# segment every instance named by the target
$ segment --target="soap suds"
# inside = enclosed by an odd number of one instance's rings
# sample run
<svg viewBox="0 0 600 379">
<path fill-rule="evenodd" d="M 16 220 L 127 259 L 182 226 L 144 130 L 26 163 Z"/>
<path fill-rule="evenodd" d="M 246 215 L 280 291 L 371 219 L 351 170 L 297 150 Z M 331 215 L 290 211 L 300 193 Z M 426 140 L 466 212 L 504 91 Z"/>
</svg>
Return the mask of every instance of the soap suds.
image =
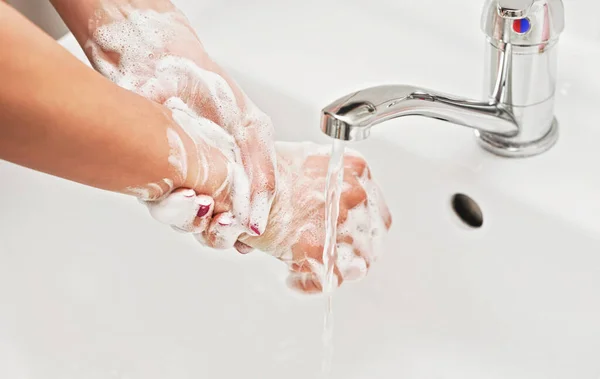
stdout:
<svg viewBox="0 0 600 379">
<path fill-rule="evenodd" d="M 107 17 L 113 21 L 99 26 L 92 32 L 92 37 L 86 44 L 92 63 L 97 70 L 120 86 L 166 106 L 180 130 L 169 128 L 166 136 L 170 148 L 168 162 L 182 183 L 190 183 L 195 188 L 203 188 L 210 179 L 212 165 L 207 147 L 215 148 L 227 158 L 227 179 L 213 195 L 216 199 L 226 191 L 230 192 L 232 211 L 239 227 L 229 228 L 228 233 L 247 232 L 249 220 L 259 224 L 264 228 L 272 199 L 268 193 L 256 192 L 251 200 L 251 183 L 262 182 L 264 178 L 253 178 L 248 175 L 258 170 L 247 171 L 244 164 L 250 159 L 238 145 L 239 141 L 257 144 L 256 151 L 274 161 L 274 152 L 271 146 L 272 135 L 270 121 L 244 94 L 240 105 L 231 86 L 220 74 L 199 67 L 194 61 L 171 53 L 170 48 L 180 42 L 180 38 L 189 38 L 189 43 L 193 45 L 195 36 L 182 21 L 184 17 L 178 12 L 159 13 L 153 10 L 138 10 L 129 5 L 115 5 L 104 0 L 102 14 L 95 22 Z M 164 189 L 159 184 L 152 183 L 127 190 L 145 200 L 158 200 L 173 190 L 172 185 Z M 249 141 L 248 125 L 258 125 L 260 132 L 256 141 Z M 187 177 L 192 173 L 189 166 L 191 158 L 200 164 L 195 177 Z M 110 60 L 106 52 L 115 53 L 118 57 L 117 62 Z M 185 140 L 193 141 L 192 151 Z"/>
<path fill-rule="evenodd" d="M 171 128 L 167 129 L 167 138 L 170 147 L 170 151 L 168 160 L 171 165 L 177 173 L 181 182 L 185 181 L 187 177 L 187 155 L 184 143 L 180 136 L 176 131 Z"/>
<path fill-rule="evenodd" d="M 168 188 L 168 192 L 171 192 L 174 188 L 174 183 L 172 179 L 165 178 L 161 181 L 166 184 Z"/>
<path fill-rule="evenodd" d="M 168 129 L 165 137 L 169 147 L 168 161 L 177 179 L 201 189 L 209 182 L 215 167 L 208 150 L 217 149 L 227 160 L 227 177 L 212 196 L 216 198 L 229 192 L 231 202 L 231 214 L 216 215 L 210 225 L 208 219 L 194 226 L 196 215 L 206 198 L 190 192 L 176 191 L 165 197 L 174 190 L 173 180 L 165 178 L 127 190 L 144 200 L 162 200 L 148 203 L 151 215 L 159 221 L 173 226 L 180 230 L 193 232 L 198 240 L 213 247 L 231 247 L 241 233 L 253 234 L 254 225 L 265 234 L 259 239 L 265 244 L 256 247 L 281 259 L 291 265 L 305 265 L 311 272 L 295 273 L 295 280 L 322 282 L 323 264 L 319 261 L 322 252 L 318 248 L 324 241 L 324 195 L 325 179 L 320 166 L 307 163 L 310 159 L 328 157 L 330 147 L 307 143 L 279 143 L 273 148 L 273 130 L 269 118 L 243 94 L 236 94 L 228 81 L 217 73 L 204 69 L 190 59 L 172 54 L 169 47 L 183 43 L 194 43 L 195 35 L 182 21 L 182 15 L 177 12 L 160 13 L 152 10 L 137 10 L 130 6 L 112 6 L 104 2 L 105 14 L 113 20 L 96 28 L 86 46 L 95 68 L 120 86 L 162 104 L 169 110 L 176 125 Z M 370 263 L 374 260 L 378 242 L 386 229 L 382 213 L 383 201 L 377 187 L 371 180 L 366 169 L 357 182 L 367 192 L 368 201 L 347 211 L 347 220 L 339 225 L 337 265 L 344 279 L 357 279 L 364 276 Z M 274 175 L 277 174 L 277 201 L 269 218 L 273 196 L 265 189 L 257 192 L 254 187 L 266 188 L 270 174 Z M 256 169 L 257 161 L 276 165 L 269 174 L 268 166 L 262 170 Z M 344 182 L 343 193 L 353 190 L 353 184 Z M 358 153 L 348 151 L 347 157 L 361 157 Z M 191 170 L 190 162 L 198 163 L 199 169 Z M 119 61 L 113 62 L 114 55 L 106 52 L 116 53 Z M 242 243 L 251 237 L 241 236 Z"/>
<path fill-rule="evenodd" d="M 197 196 L 195 191 L 187 189 L 174 192 L 163 200 L 159 202 L 150 203 L 148 207 L 151 215 L 155 219 L 160 222 L 168 225 L 175 226 L 177 230 L 188 232 L 199 233 L 203 232 L 207 225 L 206 222 L 195 225 L 193 225 L 200 207 L 210 207 L 206 214 L 211 216 L 211 211 L 214 204 L 212 198 L 207 196 Z"/>
<path fill-rule="evenodd" d="M 302 143 L 276 142 L 276 148 L 278 155 L 278 185 L 276 198 L 270 217 L 267 231 L 254 247 L 271 254 L 285 262 L 291 267 L 296 267 L 288 283 L 295 283 L 303 287 L 309 282 L 323 284 L 322 244 L 325 238 L 324 214 L 325 204 L 324 190 L 326 182 L 325 171 L 331 147 L 307 142 Z M 358 280 L 365 276 L 370 265 L 374 261 L 387 227 L 385 223 L 387 209 L 377 185 L 370 177 L 369 171 L 366 167 L 362 172 L 351 177 L 346 174 L 344 181 L 342 199 L 358 186 L 366 192 L 367 200 L 347 210 L 347 217 L 338 226 L 337 245 L 338 253 L 336 265 L 344 280 Z M 346 170 L 357 171 L 364 161 L 359 153 L 349 149 L 345 155 L 344 166 Z M 251 243 L 251 239 L 244 237 L 241 242 Z M 351 158 L 360 158 L 360 162 L 356 165 Z"/>
<path fill-rule="evenodd" d="M 149 188 L 139 187 L 126 187 L 126 192 L 131 194 L 142 200 L 149 201 L 153 199 L 153 196 L 151 196 L 151 191 Z"/>
</svg>

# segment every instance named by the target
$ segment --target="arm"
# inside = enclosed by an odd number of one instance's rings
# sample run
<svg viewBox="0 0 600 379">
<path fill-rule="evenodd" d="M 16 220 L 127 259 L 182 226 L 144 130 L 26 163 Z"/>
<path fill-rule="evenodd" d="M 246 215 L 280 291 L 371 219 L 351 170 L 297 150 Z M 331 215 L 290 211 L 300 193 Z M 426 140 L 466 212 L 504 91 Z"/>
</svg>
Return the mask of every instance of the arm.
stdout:
<svg viewBox="0 0 600 379">
<path fill-rule="evenodd" d="M 124 85 L 161 103 L 170 97 L 178 97 L 201 118 L 206 118 L 219 125 L 234 137 L 242 153 L 246 170 L 251 174 L 269 174 L 276 159 L 252 160 L 257 157 L 265 157 L 267 151 L 273 150 L 272 144 L 260 145 L 258 141 L 271 141 L 271 123 L 261 123 L 262 117 L 253 120 L 246 115 L 253 106 L 236 84 L 210 59 L 184 17 L 166 0 L 52 0 L 97 69 L 121 84 L 119 73 L 128 72 L 135 74 L 137 85 L 131 86 L 132 80 L 122 80 Z M 244 253 L 255 247 L 281 259 L 289 265 L 291 275 L 288 283 L 293 287 L 308 292 L 320 292 L 322 287 L 324 228 L 323 224 L 325 205 L 315 194 L 324 193 L 330 148 L 310 144 L 279 143 L 277 147 L 277 179 L 278 187 L 273 204 L 262 204 L 262 209 L 271 211 L 260 233 L 240 235 L 231 220 L 224 219 L 225 213 L 217 214 L 209 223 L 207 219 L 191 231 L 199 241 L 214 247 L 229 247 L 237 238 L 236 247 Z M 391 218 L 380 191 L 372 179 L 367 164 L 361 156 L 349 151 L 344 162 L 344 190 L 341 196 L 337 256 L 334 269 L 340 285 L 343 280 L 358 279 L 365 275 L 378 252 L 377 244 L 390 226 Z M 179 229 L 189 230 L 188 211 L 191 199 L 183 191 L 176 192 L 149 207 L 156 218 Z M 217 75 L 221 90 L 230 88 L 234 98 L 227 98 L 240 109 L 228 109 L 240 115 L 240 119 L 218 116 L 214 92 L 206 90 L 205 71 Z M 94 34 L 106 35 L 107 31 L 114 32 L 110 25 L 124 20 L 123 26 L 141 37 L 136 40 L 116 38 L 132 44 L 140 54 L 133 60 L 127 44 L 116 46 L 105 43 Z M 128 18 L 139 19 L 138 10 L 155 10 L 146 14 L 158 30 L 168 30 L 168 43 L 154 45 L 143 35 L 147 31 Z M 178 80 L 170 76 L 168 82 L 175 86 L 149 86 L 156 91 L 143 91 L 145 84 L 160 81 L 161 75 L 174 69 L 191 68 L 190 75 Z M 248 175 L 262 185 L 252 185 L 260 190 L 274 185 L 274 176 L 272 172 L 271 180 L 264 180 L 265 176 Z M 194 64 L 177 67 L 164 66 L 170 56 L 181 58 Z M 136 61 L 133 71 L 126 63 Z M 196 201 L 193 212 L 201 213 Z M 155 57 L 147 62 L 143 58 L 151 55 Z M 249 134 L 251 138 L 235 138 Z M 248 147 L 254 144 L 255 151 Z"/>
<path fill-rule="evenodd" d="M 220 129 L 209 132 L 213 137 L 217 134 L 227 134 L 226 139 L 232 139 L 234 146 L 225 146 L 210 136 L 221 152 L 234 151 L 235 157 L 228 158 L 236 167 L 235 172 L 240 173 L 237 167 L 241 167 L 242 175 L 233 174 L 233 178 L 243 178 L 244 183 L 232 186 L 230 205 L 220 195 L 215 198 L 215 213 L 232 210 L 236 226 L 228 226 L 228 245 L 234 242 L 240 231 L 252 234 L 263 234 L 269 211 L 275 192 L 276 180 L 275 170 L 276 164 L 272 124 L 269 117 L 258 109 L 229 75 L 208 55 L 198 37 L 185 16 L 168 0 L 51 0 L 83 48 L 93 66 L 105 76 L 121 86 L 161 104 L 171 107 L 174 100 L 189 110 L 201 128 L 187 128 L 190 134 L 201 132 L 202 126 L 209 124 Z"/>
<path fill-rule="evenodd" d="M 160 12 L 167 12 L 176 11 L 176 7 L 168 0 L 80 0 L 76 1 L 70 0 L 50 0 L 50 1 L 81 46 L 83 47 L 98 27 L 119 18 L 123 17 L 125 12 L 121 7 L 130 6 L 134 9 L 150 9 Z"/>
<path fill-rule="evenodd" d="M 169 164 L 170 149 L 166 134 L 169 129 L 178 128 L 165 108 L 115 85 L 80 62 L 8 5 L 0 2 L 0 38 L 3 42 L 0 66 L 0 158 L 34 169 L 92 186 L 108 190 L 136 194 L 140 193 L 127 188 L 143 188 L 152 199 L 167 190 L 169 180 L 174 188 L 185 184 Z M 160 189 L 153 185 L 148 188 L 148 183 L 156 183 Z"/>
</svg>

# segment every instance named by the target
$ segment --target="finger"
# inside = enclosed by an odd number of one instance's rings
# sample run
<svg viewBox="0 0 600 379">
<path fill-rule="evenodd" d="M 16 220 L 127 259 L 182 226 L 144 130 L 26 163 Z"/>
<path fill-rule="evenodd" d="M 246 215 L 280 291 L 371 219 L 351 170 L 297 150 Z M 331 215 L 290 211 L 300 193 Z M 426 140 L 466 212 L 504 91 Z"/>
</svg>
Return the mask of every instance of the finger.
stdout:
<svg viewBox="0 0 600 379">
<path fill-rule="evenodd" d="M 359 182 L 356 177 L 346 175 L 345 181 L 348 185 L 346 190 L 342 192 L 341 197 L 341 201 L 345 206 L 348 210 L 355 208 L 357 205 L 365 203 L 367 199 L 367 193 L 363 187 Z"/>
<path fill-rule="evenodd" d="M 305 166 L 310 167 L 311 174 L 317 174 L 322 176 L 328 172 L 330 153 L 328 150 L 326 153 L 312 155 L 306 158 Z M 361 176 L 367 167 L 366 161 L 361 156 L 346 152 L 344 156 L 343 165 L 344 169 Z"/>
<path fill-rule="evenodd" d="M 203 195 L 197 196 L 193 190 L 189 189 L 180 189 L 171 193 L 164 199 L 154 202 L 145 202 L 152 217 L 159 222 L 172 226 L 176 230 L 184 232 L 194 232 L 198 233 L 205 229 L 212 214 L 213 202 L 212 198 Z"/>
<path fill-rule="evenodd" d="M 194 220 L 193 227 L 190 231 L 197 234 L 205 231 L 209 225 L 213 214 L 214 208 L 214 201 L 211 197 L 204 195 L 198 195 L 196 198 L 196 202 L 198 209 L 196 216 Z"/>
<path fill-rule="evenodd" d="M 251 253 L 254 249 L 254 248 L 242 242 L 238 241 L 236 241 L 234 245 L 234 248 L 241 254 L 247 254 Z"/>
<path fill-rule="evenodd" d="M 377 199 L 374 199 L 374 193 L 370 189 L 368 199 L 365 198 L 362 204 L 353 209 L 348 210 L 345 219 L 339 219 L 337 243 L 345 248 L 342 264 L 346 266 L 339 268 L 345 276 L 344 270 L 362 269 L 364 263 L 366 271 L 376 258 L 376 254 L 380 252 L 378 243 L 386 229 L 378 209 Z M 353 255 L 361 258 L 363 262 L 358 261 L 353 259 Z M 361 273 L 360 277 L 364 276 L 367 273 Z M 343 252 L 340 250 L 339 255 Z"/>
<path fill-rule="evenodd" d="M 310 177 L 314 178 L 323 177 L 327 177 L 329 166 L 330 155 L 312 155 L 307 157 L 303 165 L 303 169 Z"/>
<path fill-rule="evenodd" d="M 370 209 L 370 213 L 372 217 L 372 222 L 374 229 L 374 233 L 373 237 L 377 237 L 381 235 L 386 231 L 390 229 L 392 222 L 392 218 L 391 213 L 388 207 L 381 189 L 374 181 L 368 180 L 361 180 L 363 187 L 368 194 L 368 206 Z M 380 222 L 384 223 L 382 226 Z"/>
<path fill-rule="evenodd" d="M 302 273 L 295 272 L 291 272 L 286 282 L 287 286 L 292 289 L 299 292 L 306 294 L 316 294 L 322 292 L 322 287 L 320 282 L 315 274 L 310 272 Z"/>
<path fill-rule="evenodd" d="M 320 290 L 322 289 L 329 273 L 327 272 L 323 262 L 323 246 L 309 244 L 303 243 L 293 245 L 292 250 L 293 260 L 290 266 L 291 272 L 302 273 L 312 273 L 314 277 L 304 277 L 302 278 L 318 281 Z M 332 289 L 339 287 L 343 282 L 344 279 L 335 261 L 333 263 L 333 278 Z M 304 241 L 307 241 L 306 236 L 305 237 Z"/>
<path fill-rule="evenodd" d="M 275 192 L 276 181 L 275 174 L 275 153 L 272 128 L 272 124 L 267 116 L 256 113 L 248 116 L 243 130 L 237 130 L 233 134 L 240 149 L 241 159 L 250 183 L 249 210 L 248 218 L 240 220 L 241 224 L 247 228 L 249 234 L 255 236 L 262 235 L 266 228 L 270 209 Z"/>
<path fill-rule="evenodd" d="M 243 232 L 240 226 L 233 217 L 229 211 L 218 215 L 213 218 L 205 232 L 195 236 L 198 240 L 207 246 L 217 249 L 224 249 L 233 248 L 238 238 Z"/>
<path fill-rule="evenodd" d="M 366 260 L 358 250 L 354 249 L 351 244 L 343 243 L 339 243 L 338 246 L 336 264 L 344 280 L 353 281 L 359 280 L 365 277 L 368 271 L 369 266 Z"/>
<path fill-rule="evenodd" d="M 307 294 L 312 294 L 323 293 L 323 283 L 320 279 L 320 275 L 314 272 L 299 272 L 291 271 L 287 279 L 286 283 L 288 287 L 294 290 Z M 333 284 L 333 288 L 337 288 L 341 283 L 338 282 Z M 337 275 L 333 278 L 339 278 Z"/>
<path fill-rule="evenodd" d="M 376 186 L 377 195 L 378 199 L 377 200 L 377 204 L 379 208 L 379 212 L 384 222 L 384 224 L 386 228 L 386 230 L 389 230 L 392 224 L 392 216 L 388 206 L 387 205 L 384 198 L 383 192 L 382 192 L 380 187 Z"/>
<path fill-rule="evenodd" d="M 296 245 L 294 254 L 297 258 L 299 256 L 303 257 L 295 260 L 290 266 L 291 271 L 287 281 L 288 287 L 301 292 L 311 294 L 323 292 L 323 288 L 326 283 L 324 280 L 326 275 L 322 260 L 322 252 L 320 257 L 314 255 L 314 251 L 319 250 L 317 246 L 309 246 L 302 254 L 297 251 L 301 249 Z M 335 288 L 336 283 L 332 286 Z M 323 250 L 321 247 L 321 253 Z M 315 256 L 312 258 L 309 256 Z"/>
<path fill-rule="evenodd" d="M 352 155 L 345 155 L 344 160 L 344 169 L 350 170 L 358 176 L 362 176 L 367 168 L 367 164 L 365 160 L 361 157 Z"/>
</svg>

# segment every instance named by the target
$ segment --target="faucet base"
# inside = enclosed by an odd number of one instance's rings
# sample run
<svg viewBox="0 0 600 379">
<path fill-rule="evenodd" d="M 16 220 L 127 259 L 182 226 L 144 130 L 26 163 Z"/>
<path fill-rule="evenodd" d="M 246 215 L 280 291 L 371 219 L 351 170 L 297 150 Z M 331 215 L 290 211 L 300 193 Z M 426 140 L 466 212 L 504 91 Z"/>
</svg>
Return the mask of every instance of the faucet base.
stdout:
<svg viewBox="0 0 600 379">
<path fill-rule="evenodd" d="M 554 146 L 558 139 L 558 120 L 554 118 L 548 133 L 538 140 L 526 142 L 517 142 L 513 141 L 509 138 L 503 138 L 499 136 L 483 132 L 477 130 L 474 132 L 479 144 L 486 150 L 492 153 L 503 157 L 516 158 L 521 158 L 534 156 L 542 153 Z"/>
</svg>

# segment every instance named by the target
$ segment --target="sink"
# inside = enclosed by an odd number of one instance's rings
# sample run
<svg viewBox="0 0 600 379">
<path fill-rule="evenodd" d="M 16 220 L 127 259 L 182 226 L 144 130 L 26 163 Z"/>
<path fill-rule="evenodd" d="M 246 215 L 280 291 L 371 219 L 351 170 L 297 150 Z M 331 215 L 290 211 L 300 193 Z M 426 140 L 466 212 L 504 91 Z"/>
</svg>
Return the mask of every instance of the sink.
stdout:
<svg viewBox="0 0 600 379">
<path fill-rule="evenodd" d="M 600 168 L 600 132 L 596 115 L 600 84 L 596 71 L 600 58 L 600 37 L 577 25 L 586 1 L 575 1 L 560 45 L 560 74 L 556 113 L 562 127 L 559 142 L 550 152 L 528 159 L 501 159 L 480 149 L 469 130 L 432 120 L 407 118 L 374 128 L 369 140 L 351 145 L 366 156 L 384 191 L 395 220 L 382 257 L 364 281 L 344 285 L 335 295 L 335 356 L 331 379 L 390 378 L 531 379 L 600 378 Z M 41 379 L 287 378 L 294 379 L 319 377 L 324 299 L 297 295 L 285 287 L 286 266 L 258 252 L 244 257 L 232 251 L 214 251 L 200 247 L 191 239 L 154 222 L 135 200 L 0 162 L 0 378 Z M 309 0 L 295 4 L 273 0 L 196 2 L 176 2 L 188 15 L 209 50 L 274 121 L 278 140 L 330 142 L 319 130 L 319 109 L 341 95 L 368 86 L 397 82 L 414 84 L 475 98 L 481 97 L 484 39 L 479 29 L 480 2 L 426 0 L 414 2 Z M 465 225 L 452 208 L 452 196 L 458 193 L 468 195 L 480 206 L 484 223 L 479 229 Z M 60 42 L 82 60 L 84 56 L 71 35 Z"/>
</svg>

